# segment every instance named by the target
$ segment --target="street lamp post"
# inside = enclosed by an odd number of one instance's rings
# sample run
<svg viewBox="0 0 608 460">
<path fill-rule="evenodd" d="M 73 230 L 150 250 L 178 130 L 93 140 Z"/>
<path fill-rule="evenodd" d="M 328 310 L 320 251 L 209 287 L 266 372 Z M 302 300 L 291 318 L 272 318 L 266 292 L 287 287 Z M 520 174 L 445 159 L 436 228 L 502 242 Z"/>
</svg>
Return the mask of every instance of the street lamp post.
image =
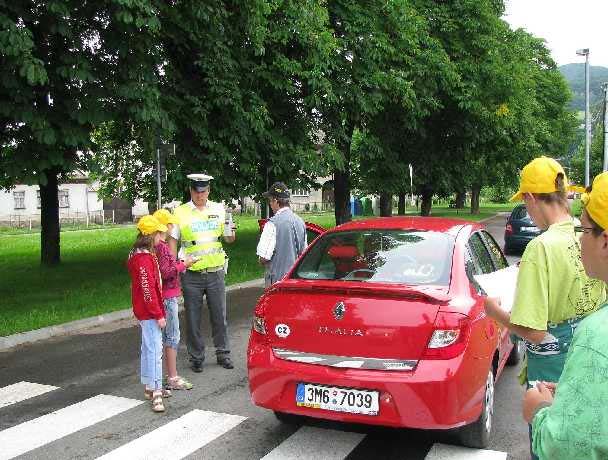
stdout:
<svg viewBox="0 0 608 460">
<path fill-rule="evenodd" d="M 585 128 L 585 187 L 589 186 L 590 182 L 590 149 L 591 133 L 589 103 L 589 48 L 576 50 L 577 55 L 581 56 L 585 56 Z"/>
</svg>

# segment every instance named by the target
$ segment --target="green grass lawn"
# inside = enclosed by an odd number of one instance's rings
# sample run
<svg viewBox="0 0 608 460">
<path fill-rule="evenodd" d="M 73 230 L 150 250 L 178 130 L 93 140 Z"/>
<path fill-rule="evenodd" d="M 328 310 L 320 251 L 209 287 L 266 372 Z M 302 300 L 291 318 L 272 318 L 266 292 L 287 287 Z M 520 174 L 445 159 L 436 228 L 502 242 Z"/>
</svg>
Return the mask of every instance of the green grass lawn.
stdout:
<svg viewBox="0 0 608 460">
<path fill-rule="evenodd" d="M 130 307 L 130 282 L 125 263 L 136 232 L 134 225 L 99 230 L 65 231 L 61 234 L 62 263 L 56 268 L 41 267 L 39 263 L 40 253 L 40 234 L 0 235 L 0 336 L 30 330 L 123 309 Z M 264 272 L 256 260 L 255 249 L 259 236 L 257 218 L 237 215 L 235 219 L 238 225 L 237 242 L 223 245 L 230 258 L 227 285 L 262 277 Z M 334 225 L 334 215 L 305 215 L 306 220 L 328 227 Z"/>
<path fill-rule="evenodd" d="M 54 268 L 41 267 L 39 263 L 40 253 L 40 234 L 0 235 L 0 336 L 30 330 L 123 309 L 130 307 L 130 282 L 125 263 L 136 232 L 134 225 L 110 228 L 78 231 L 64 231 L 61 235 L 62 264 Z M 235 215 L 238 226 L 237 242 L 223 245 L 230 258 L 229 272 L 227 276 L 227 285 L 263 277 L 263 271 L 256 260 L 255 249 L 259 236 L 257 217 Z M 446 216 L 477 220 L 490 216 L 500 210 L 510 210 L 508 206 L 484 207 L 480 215 L 472 216 L 465 212 L 438 206 L 433 208 L 433 216 Z M 303 219 L 329 228 L 336 224 L 333 213 L 319 214 L 302 214 Z"/>
</svg>

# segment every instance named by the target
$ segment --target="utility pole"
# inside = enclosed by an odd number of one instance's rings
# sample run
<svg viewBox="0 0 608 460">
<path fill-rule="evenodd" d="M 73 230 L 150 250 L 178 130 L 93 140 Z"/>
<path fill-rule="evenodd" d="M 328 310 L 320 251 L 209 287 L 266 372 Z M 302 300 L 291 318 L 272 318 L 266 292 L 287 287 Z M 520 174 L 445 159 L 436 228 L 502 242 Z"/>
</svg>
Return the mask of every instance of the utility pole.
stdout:
<svg viewBox="0 0 608 460">
<path fill-rule="evenodd" d="M 605 98 L 604 101 L 604 121 L 603 126 L 604 138 L 603 161 L 603 170 L 604 172 L 608 171 L 608 83 L 604 83 L 602 86 L 604 93 Z"/>
<path fill-rule="evenodd" d="M 156 171 L 157 193 L 157 209 L 162 209 L 162 204 L 161 181 L 161 168 L 160 147 L 159 143 L 156 150 Z"/>
<path fill-rule="evenodd" d="M 585 56 L 585 128 L 585 187 L 590 186 L 590 154 L 591 132 L 589 108 L 589 55 L 590 51 L 589 48 L 577 50 L 576 55 Z"/>
</svg>

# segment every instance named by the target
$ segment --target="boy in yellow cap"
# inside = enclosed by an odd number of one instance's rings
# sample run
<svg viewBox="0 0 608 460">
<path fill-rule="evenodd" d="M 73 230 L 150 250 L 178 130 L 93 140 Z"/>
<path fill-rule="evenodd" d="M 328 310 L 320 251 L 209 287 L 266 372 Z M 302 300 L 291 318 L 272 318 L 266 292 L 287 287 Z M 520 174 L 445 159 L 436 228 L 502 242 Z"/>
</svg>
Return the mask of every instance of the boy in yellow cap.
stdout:
<svg viewBox="0 0 608 460">
<path fill-rule="evenodd" d="M 532 425 L 533 447 L 540 459 L 563 460 L 608 459 L 608 412 L 605 407 L 608 400 L 608 309 L 605 303 L 600 309 L 580 322 L 570 345 L 565 365 L 557 386 L 541 382 L 534 388 L 529 389 L 524 399 L 524 418 Z M 583 265 L 588 275 L 608 283 L 608 171 L 596 177 L 589 193 L 583 197 L 584 209 L 581 219 L 583 233 L 580 239 Z"/>
<path fill-rule="evenodd" d="M 162 279 L 162 294 L 166 317 L 166 326 L 163 330 L 163 345 L 167 375 L 165 389 L 170 390 L 189 390 L 193 388 L 192 384 L 184 378 L 178 375 L 176 366 L 177 356 L 180 340 L 180 331 L 177 300 L 181 293 L 179 275 L 194 263 L 194 258 L 186 257 L 184 261 L 177 261 L 165 240 L 168 233 L 164 233 L 162 238 L 154 247 Z M 173 225 L 177 223 L 177 218 L 166 209 L 159 209 L 152 215 L 167 227 L 167 232 L 171 232 Z"/>
<path fill-rule="evenodd" d="M 521 259 L 513 307 L 510 313 L 501 309 L 497 299 L 487 298 L 485 304 L 487 314 L 501 324 L 523 339 L 526 346 L 526 366 L 522 371 L 521 379 L 530 389 L 538 381 L 557 382 L 561 374 L 573 332 L 582 318 L 596 310 L 605 299 L 605 283 L 590 278 L 585 274 L 580 255 L 580 245 L 569 210 L 566 192 L 568 184 L 564 170 L 556 160 L 544 156 L 535 159 L 523 168 L 518 192 L 512 197 L 511 201 L 523 200 L 530 216 L 536 225 L 545 231 L 528 244 Z"/>
</svg>

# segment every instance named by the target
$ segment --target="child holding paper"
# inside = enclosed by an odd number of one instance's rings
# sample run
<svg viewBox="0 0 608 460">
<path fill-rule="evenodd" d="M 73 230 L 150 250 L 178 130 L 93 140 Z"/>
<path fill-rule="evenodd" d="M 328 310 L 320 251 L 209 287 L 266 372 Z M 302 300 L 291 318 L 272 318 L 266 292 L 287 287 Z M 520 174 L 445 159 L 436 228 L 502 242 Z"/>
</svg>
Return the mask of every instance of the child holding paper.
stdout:
<svg viewBox="0 0 608 460">
<path fill-rule="evenodd" d="M 608 399 L 608 304 L 604 304 L 600 309 L 583 320 L 578 327 L 570 345 L 564 369 L 557 386 L 541 383 L 527 392 L 524 401 L 524 417 L 531 425 L 534 452 L 543 460 L 575 460 L 608 458 L 608 413 L 605 405 Z M 589 276 L 608 282 L 608 173 L 603 173 L 595 178 L 591 192 L 583 197 L 585 208 L 581 217 L 582 226 L 581 247 L 583 265 Z"/>
<path fill-rule="evenodd" d="M 566 195 L 567 181 L 563 168 L 557 161 L 546 157 L 538 157 L 523 168 L 519 190 L 510 201 L 523 200 L 533 221 L 544 232 L 528 244 L 521 260 L 517 281 L 514 304 L 510 313 L 502 310 L 497 299 L 487 298 L 485 304 L 487 314 L 523 339 L 526 346 L 526 364 L 519 378 L 531 388 L 536 381 L 557 382 L 563 369 L 567 351 L 576 327 L 583 318 L 594 311 L 605 299 L 605 284 L 592 279 L 585 274 L 580 255 L 580 243 L 575 231 Z"/>
</svg>

